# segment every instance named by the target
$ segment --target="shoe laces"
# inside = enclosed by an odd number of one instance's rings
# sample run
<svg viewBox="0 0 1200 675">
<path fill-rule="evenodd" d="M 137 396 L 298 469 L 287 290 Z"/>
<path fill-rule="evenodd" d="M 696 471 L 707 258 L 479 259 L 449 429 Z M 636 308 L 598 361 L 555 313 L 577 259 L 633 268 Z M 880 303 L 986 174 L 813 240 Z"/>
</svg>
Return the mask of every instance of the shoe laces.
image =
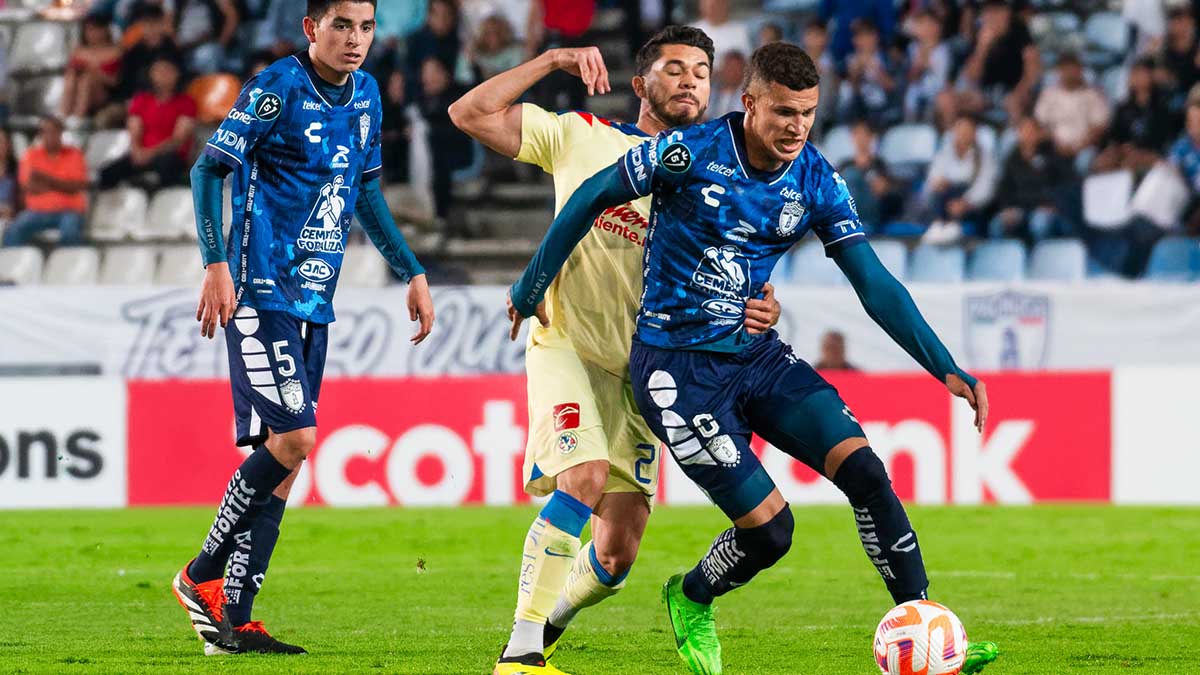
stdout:
<svg viewBox="0 0 1200 675">
<path fill-rule="evenodd" d="M 223 610 L 227 600 L 224 590 L 223 581 L 219 579 L 220 583 L 208 583 L 196 585 L 195 590 L 218 622 L 223 621 Z"/>
<path fill-rule="evenodd" d="M 252 621 L 235 628 L 236 631 L 241 632 L 251 632 L 260 633 L 270 638 L 269 632 L 265 628 L 261 621 Z"/>
</svg>

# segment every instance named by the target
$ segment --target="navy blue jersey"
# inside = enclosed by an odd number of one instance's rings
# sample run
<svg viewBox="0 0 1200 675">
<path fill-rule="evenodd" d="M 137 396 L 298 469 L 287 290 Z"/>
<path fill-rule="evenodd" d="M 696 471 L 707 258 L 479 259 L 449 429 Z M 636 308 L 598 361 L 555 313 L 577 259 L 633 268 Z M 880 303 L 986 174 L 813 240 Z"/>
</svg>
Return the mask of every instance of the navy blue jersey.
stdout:
<svg viewBox="0 0 1200 675">
<path fill-rule="evenodd" d="M 742 126 L 743 113 L 732 113 L 721 118 L 681 130 L 668 130 L 629 151 L 620 165 L 622 175 L 639 195 L 654 194 L 643 269 L 645 283 L 637 325 L 637 338 L 644 343 L 663 348 L 694 348 L 736 351 L 753 339 L 743 329 L 745 301 L 760 294 L 779 258 L 811 230 L 822 240 L 828 254 L 867 240 L 845 181 L 812 144 L 806 144 L 798 158 L 769 174 L 755 170 L 747 160 Z"/>
<path fill-rule="evenodd" d="M 232 201 L 234 217 L 227 247 L 239 303 L 261 310 L 285 311 L 303 320 L 326 324 L 334 320 L 332 301 L 359 189 L 364 181 L 377 177 L 382 170 L 381 151 L 382 109 L 377 82 L 364 71 L 351 74 L 351 95 L 344 101 L 326 101 L 303 54 L 276 61 L 246 84 L 234 108 L 209 140 L 204 153 L 234 170 Z"/>
</svg>

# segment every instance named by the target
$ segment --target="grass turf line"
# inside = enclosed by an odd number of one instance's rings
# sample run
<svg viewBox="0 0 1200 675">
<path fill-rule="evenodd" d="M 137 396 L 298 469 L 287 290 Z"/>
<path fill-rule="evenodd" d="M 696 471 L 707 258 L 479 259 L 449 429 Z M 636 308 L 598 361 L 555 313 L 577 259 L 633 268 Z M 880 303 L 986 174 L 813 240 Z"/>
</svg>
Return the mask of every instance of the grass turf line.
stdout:
<svg viewBox="0 0 1200 675">
<path fill-rule="evenodd" d="M 168 588 L 171 577 L 199 547 L 214 512 L 206 508 L 99 511 L 5 512 L 0 520 L 0 673 L 400 673 L 416 675 L 488 673 L 511 624 L 521 540 L 535 511 L 530 508 L 291 510 L 285 518 L 280 543 L 254 614 L 282 639 L 308 647 L 309 656 L 207 658 Z M 1200 674 L 1200 509 L 1040 506 L 1028 508 L 911 508 L 932 580 L 931 596 L 956 610 L 973 638 L 998 641 L 1004 656 L 986 675 Z M 717 618 L 729 675 L 875 675 L 869 643 L 876 623 L 891 603 L 859 545 L 848 508 L 796 508 L 796 537 L 790 554 L 747 587 L 718 600 Z M 715 508 L 663 508 L 652 517 L 642 554 L 623 594 L 579 615 L 554 663 L 574 675 L 683 673 L 657 596 L 667 575 L 691 567 L 725 523 Z"/>
</svg>

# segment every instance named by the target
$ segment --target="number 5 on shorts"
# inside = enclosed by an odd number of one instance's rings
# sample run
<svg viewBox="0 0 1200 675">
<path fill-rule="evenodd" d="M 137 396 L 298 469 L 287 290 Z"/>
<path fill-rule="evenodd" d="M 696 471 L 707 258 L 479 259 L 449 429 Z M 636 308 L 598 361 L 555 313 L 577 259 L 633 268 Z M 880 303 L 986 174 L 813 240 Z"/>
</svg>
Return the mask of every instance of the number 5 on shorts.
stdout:
<svg viewBox="0 0 1200 675">
<path fill-rule="evenodd" d="M 285 340 L 272 343 L 279 373 L 283 377 L 290 377 L 294 375 L 296 371 L 294 358 L 289 354 L 283 351 L 289 343 Z"/>
</svg>

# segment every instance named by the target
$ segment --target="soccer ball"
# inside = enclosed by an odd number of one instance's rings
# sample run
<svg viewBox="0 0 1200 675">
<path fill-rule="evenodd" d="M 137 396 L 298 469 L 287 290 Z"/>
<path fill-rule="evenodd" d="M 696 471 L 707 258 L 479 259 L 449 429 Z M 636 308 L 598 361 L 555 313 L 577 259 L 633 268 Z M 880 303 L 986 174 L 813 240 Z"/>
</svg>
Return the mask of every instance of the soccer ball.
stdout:
<svg viewBox="0 0 1200 675">
<path fill-rule="evenodd" d="M 940 604 L 925 599 L 903 603 L 885 614 L 876 631 L 874 641 L 874 658 L 883 675 L 957 675 L 961 672 L 967 650 L 968 639 L 963 625 L 951 610 Z"/>
</svg>

